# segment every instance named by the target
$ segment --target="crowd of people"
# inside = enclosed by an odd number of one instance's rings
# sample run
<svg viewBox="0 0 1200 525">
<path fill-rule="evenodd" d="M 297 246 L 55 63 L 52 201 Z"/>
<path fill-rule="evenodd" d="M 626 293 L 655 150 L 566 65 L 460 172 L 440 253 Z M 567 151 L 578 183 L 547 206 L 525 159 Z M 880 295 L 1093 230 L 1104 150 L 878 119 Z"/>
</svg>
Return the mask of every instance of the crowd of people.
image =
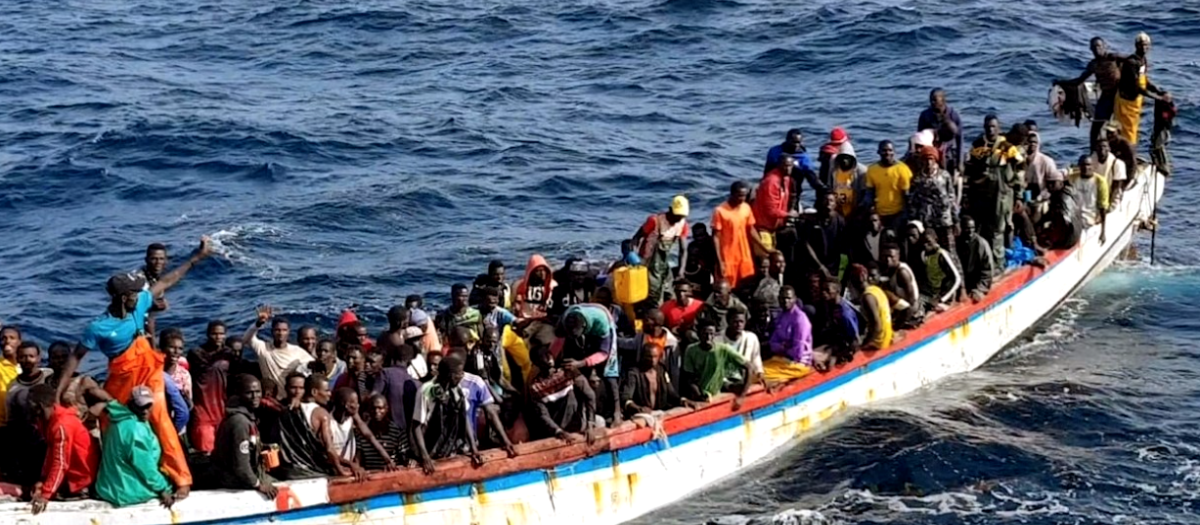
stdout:
<svg viewBox="0 0 1200 525">
<path fill-rule="evenodd" d="M 213 251 L 207 238 L 187 260 L 169 272 L 166 246 L 150 244 L 142 269 L 109 278 L 107 311 L 88 325 L 79 343 L 53 342 L 45 352 L 11 324 L 0 329 L 0 444 L 30 453 L 0 455 L 0 491 L 29 498 L 36 514 L 50 501 L 94 497 L 122 507 L 157 499 L 169 507 L 194 487 L 255 490 L 274 498 L 277 481 L 339 475 L 361 479 L 370 471 L 416 468 L 432 474 L 439 460 L 461 455 L 481 464 L 480 450 L 495 448 L 517 456 L 516 444 L 541 439 L 592 440 L 600 430 L 633 420 L 652 426 L 669 409 L 702 405 L 723 392 L 734 393 L 733 410 L 757 384 L 765 389 L 849 363 L 857 354 L 889 348 L 900 329 L 911 329 L 960 302 L 984 302 L 994 281 L 1010 267 L 1044 263 L 1043 252 L 1074 247 L 1086 227 L 1099 224 L 1103 243 L 1104 217 L 1136 170 L 1136 121 L 1123 116 L 1096 127 L 1090 153 L 1066 170 L 1047 154 L 1035 121 L 1004 127 L 995 115 L 985 116 L 979 136 L 967 143 L 963 123 L 942 89 L 934 89 L 902 156 L 892 141 L 879 142 L 875 162 L 860 160 L 846 130 L 836 127 L 813 156 L 800 129 L 787 130 L 782 143 L 769 149 L 758 187 L 735 181 L 707 224 L 694 224 L 687 196 L 676 196 L 622 244 L 622 257 L 603 267 L 572 257 L 556 270 L 540 254 L 530 257 L 520 278 L 511 281 L 502 261 L 494 261 L 471 283 L 451 286 L 449 307 L 436 312 L 415 295 L 386 311 L 387 326 L 375 334 L 348 309 L 330 334 L 310 325 L 294 330 L 286 317 L 263 305 L 240 333 L 219 319 L 209 322 L 201 342 L 190 349 L 182 330 L 157 327 L 169 312 L 166 292 Z M 1095 59 L 1084 76 L 1114 73 L 1097 62 L 1119 61 L 1118 101 L 1131 81 L 1143 87 L 1149 39 L 1139 35 L 1136 54 L 1121 58 L 1094 44 Z M 646 268 L 648 297 L 635 305 L 618 304 L 613 276 L 625 268 Z M 89 352 L 101 352 L 110 364 L 103 382 L 80 372 L 77 364 Z M 815 191 L 812 209 L 801 204 L 804 183 Z M 1170 103 L 1169 95 L 1154 88 L 1152 95 Z"/>
</svg>

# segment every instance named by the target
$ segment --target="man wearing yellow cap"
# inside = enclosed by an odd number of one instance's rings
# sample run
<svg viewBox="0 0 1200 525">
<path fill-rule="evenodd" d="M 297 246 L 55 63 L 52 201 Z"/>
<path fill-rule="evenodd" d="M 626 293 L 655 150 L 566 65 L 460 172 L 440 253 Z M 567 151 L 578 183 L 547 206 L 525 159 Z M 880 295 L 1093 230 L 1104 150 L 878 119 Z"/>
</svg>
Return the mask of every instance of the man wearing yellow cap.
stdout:
<svg viewBox="0 0 1200 525">
<path fill-rule="evenodd" d="M 689 225 L 686 220 L 690 210 L 688 199 L 682 195 L 675 195 L 667 212 L 651 215 L 633 237 L 632 242 L 647 267 L 649 276 L 649 295 L 646 301 L 650 307 L 656 308 L 661 305 L 664 293 L 672 279 L 669 259 L 671 251 L 678 245 L 678 278 L 683 278 L 683 272 L 686 266 L 687 250 L 686 241 L 690 233 Z"/>
</svg>

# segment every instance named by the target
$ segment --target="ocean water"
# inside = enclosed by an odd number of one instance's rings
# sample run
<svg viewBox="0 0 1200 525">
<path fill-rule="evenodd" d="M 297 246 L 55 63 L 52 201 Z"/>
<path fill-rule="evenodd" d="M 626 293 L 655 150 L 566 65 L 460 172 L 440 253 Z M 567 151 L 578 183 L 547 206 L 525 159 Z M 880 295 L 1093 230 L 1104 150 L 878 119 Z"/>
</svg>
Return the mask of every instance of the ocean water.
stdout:
<svg viewBox="0 0 1200 525">
<path fill-rule="evenodd" d="M 1193 523 L 1200 497 L 1200 386 L 1195 344 L 1200 277 L 1196 244 L 1197 96 L 1189 88 L 1200 84 L 1200 7 L 1189 1 L 1058 2 L 904 1 L 779 3 L 757 0 L 479 1 L 245 1 L 53 0 L 11 3 L 0 20 L 0 158 L 0 316 L 37 341 L 71 340 L 105 307 L 104 278 L 139 266 L 145 244 L 164 241 L 179 262 L 205 233 L 217 240 L 221 255 L 195 269 L 174 291 L 159 326 L 179 326 L 197 343 L 204 321 L 221 317 L 235 334 L 250 322 L 255 305 L 270 302 L 298 324 L 317 323 L 328 331 L 342 308 L 353 303 L 375 329 L 387 308 L 414 292 L 442 304 L 452 283 L 468 281 L 498 257 L 516 274 L 532 252 L 561 262 L 566 256 L 613 257 L 619 241 L 679 191 L 691 196 L 695 220 L 705 221 L 731 180 L 757 178 L 764 153 L 790 127 L 801 127 L 814 151 L 829 128 L 843 124 L 868 162 L 878 139 L 906 140 L 932 86 L 944 86 L 973 138 L 986 112 L 996 112 L 1005 124 L 1038 119 L 1047 148 L 1061 163 L 1079 156 L 1087 131 L 1053 121 L 1044 108 L 1049 79 L 1077 74 L 1088 58 L 1087 39 L 1099 34 L 1127 53 L 1138 30 L 1154 36 L 1151 77 L 1175 93 L 1182 113 L 1175 135 L 1176 171 L 1162 206 L 1153 266 L 1147 236 L 1138 239 L 1141 256 L 1102 275 L 1029 336 L 978 372 L 944 381 L 926 391 L 849 415 L 836 427 L 732 481 L 640 520 L 644 523 Z"/>
</svg>

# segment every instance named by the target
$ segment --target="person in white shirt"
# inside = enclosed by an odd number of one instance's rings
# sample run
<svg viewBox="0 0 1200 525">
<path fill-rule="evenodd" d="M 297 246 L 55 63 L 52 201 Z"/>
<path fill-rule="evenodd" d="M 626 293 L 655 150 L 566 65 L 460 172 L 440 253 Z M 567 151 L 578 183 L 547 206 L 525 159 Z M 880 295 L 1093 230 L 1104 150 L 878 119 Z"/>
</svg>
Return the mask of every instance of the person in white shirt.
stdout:
<svg viewBox="0 0 1200 525">
<path fill-rule="evenodd" d="M 310 374 L 308 364 L 316 358 L 300 347 L 288 342 L 289 332 L 289 322 L 281 317 L 275 317 L 271 324 L 272 341 L 270 345 L 258 337 L 258 332 L 272 316 L 272 307 L 263 305 L 256 310 L 257 317 L 254 324 L 250 326 L 243 336 L 243 343 L 253 349 L 258 361 L 263 381 L 274 381 L 276 385 L 284 385 L 285 378 L 293 372 L 299 372 L 306 376 Z"/>
<path fill-rule="evenodd" d="M 1093 152 L 1091 156 L 1092 168 L 1095 175 L 1104 178 L 1111 193 L 1109 200 L 1109 210 L 1120 203 L 1120 193 L 1117 189 L 1125 185 L 1121 182 L 1127 180 L 1126 164 L 1111 153 L 1111 146 L 1103 135 L 1092 147 Z"/>
<path fill-rule="evenodd" d="M 716 336 L 715 342 L 729 345 L 737 351 L 744 359 L 748 368 L 753 375 L 759 378 L 764 389 L 769 389 L 763 374 L 763 366 L 760 341 L 757 335 L 745 330 L 747 322 L 747 313 L 739 309 L 730 309 L 727 314 L 727 329 Z"/>
</svg>

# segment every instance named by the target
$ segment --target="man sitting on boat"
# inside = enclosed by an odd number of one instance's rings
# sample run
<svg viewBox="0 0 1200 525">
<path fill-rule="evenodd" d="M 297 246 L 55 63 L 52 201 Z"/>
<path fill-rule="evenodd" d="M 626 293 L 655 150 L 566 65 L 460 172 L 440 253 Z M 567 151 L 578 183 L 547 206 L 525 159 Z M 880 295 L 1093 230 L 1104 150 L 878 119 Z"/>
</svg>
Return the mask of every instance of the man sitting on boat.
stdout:
<svg viewBox="0 0 1200 525">
<path fill-rule="evenodd" d="M 976 230 L 976 223 L 970 215 L 962 215 L 960 222 L 960 231 L 957 250 L 958 260 L 962 266 L 963 276 L 963 288 L 973 302 L 980 302 L 990 289 L 994 272 L 992 254 L 987 241 Z M 1046 177 L 1047 182 L 1053 181 L 1054 175 Z"/>
<path fill-rule="evenodd" d="M 734 411 L 738 409 L 756 378 L 753 371 L 748 367 L 742 355 L 728 345 L 716 342 L 716 326 L 709 321 L 700 321 L 697 327 L 699 341 L 688 347 L 684 355 L 682 370 L 682 395 L 694 401 L 707 401 L 721 392 L 727 380 L 732 379 L 735 373 L 740 372 L 745 381 L 729 390 L 737 390 L 738 395 L 733 404 Z"/>
<path fill-rule="evenodd" d="M 855 264 L 849 268 L 848 287 L 860 297 L 860 306 L 861 318 L 863 322 L 863 341 L 861 345 L 861 350 L 868 351 L 884 349 L 891 345 L 894 336 L 893 331 L 892 316 L 888 299 L 884 291 L 876 283 L 878 275 L 872 276 L 872 270 L 867 266 Z"/>
</svg>

